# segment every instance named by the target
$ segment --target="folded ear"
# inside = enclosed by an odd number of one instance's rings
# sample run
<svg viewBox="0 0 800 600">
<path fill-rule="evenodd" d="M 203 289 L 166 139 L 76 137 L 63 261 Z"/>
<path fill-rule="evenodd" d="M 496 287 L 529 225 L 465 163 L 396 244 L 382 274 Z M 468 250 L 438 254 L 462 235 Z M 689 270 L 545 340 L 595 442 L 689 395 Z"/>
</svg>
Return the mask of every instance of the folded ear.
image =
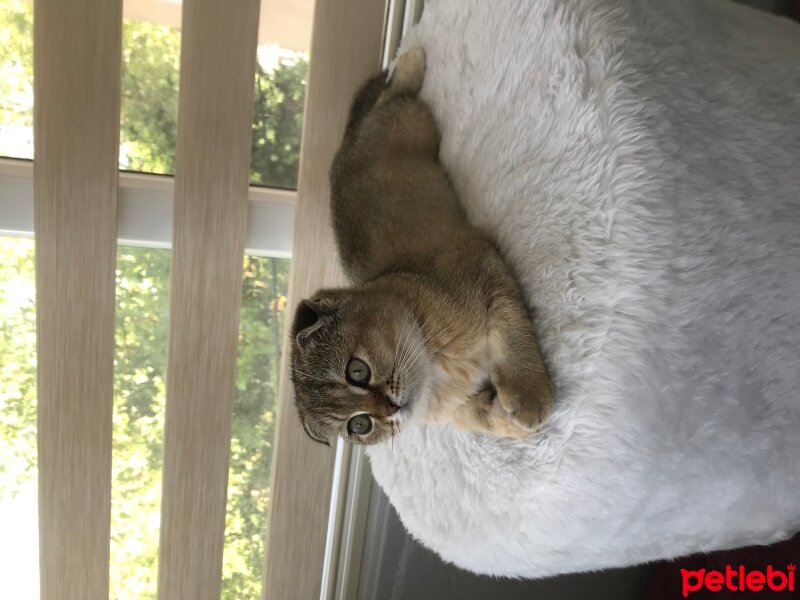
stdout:
<svg viewBox="0 0 800 600">
<path fill-rule="evenodd" d="M 295 313 L 292 328 L 292 338 L 302 347 L 309 336 L 319 329 L 322 324 L 322 308 L 319 303 L 312 300 L 302 300 L 297 307 Z"/>
<path fill-rule="evenodd" d="M 301 301 L 296 309 L 291 332 L 293 338 L 298 344 L 302 348 L 312 334 L 319 330 L 323 325 L 325 318 L 333 314 L 336 310 L 336 302 L 334 298 L 323 296 L 317 294 L 314 298 Z"/>
</svg>

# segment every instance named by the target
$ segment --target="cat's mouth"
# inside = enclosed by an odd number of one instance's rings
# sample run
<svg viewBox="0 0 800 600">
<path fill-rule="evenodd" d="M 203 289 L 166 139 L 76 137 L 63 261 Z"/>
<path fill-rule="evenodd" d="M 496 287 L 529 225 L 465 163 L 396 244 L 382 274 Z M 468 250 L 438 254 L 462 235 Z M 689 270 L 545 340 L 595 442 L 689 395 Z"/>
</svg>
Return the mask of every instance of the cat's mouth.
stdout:
<svg viewBox="0 0 800 600">
<path fill-rule="evenodd" d="M 390 415 L 407 412 L 410 408 L 412 403 L 412 399 L 409 394 L 404 393 L 397 396 L 390 396 L 388 399 L 388 403 Z"/>
<path fill-rule="evenodd" d="M 411 410 L 411 404 L 408 399 L 399 398 L 389 398 L 387 404 L 387 415 L 386 419 L 390 422 L 396 422 L 400 420 L 404 420 L 408 415 Z"/>
</svg>

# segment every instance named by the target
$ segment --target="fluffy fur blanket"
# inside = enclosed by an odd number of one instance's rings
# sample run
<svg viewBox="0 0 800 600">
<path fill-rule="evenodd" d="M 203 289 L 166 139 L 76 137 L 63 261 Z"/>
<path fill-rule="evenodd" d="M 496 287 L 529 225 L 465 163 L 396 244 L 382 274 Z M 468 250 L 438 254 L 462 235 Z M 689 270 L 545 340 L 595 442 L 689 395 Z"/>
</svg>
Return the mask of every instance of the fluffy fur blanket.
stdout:
<svg viewBox="0 0 800 600">
<path fill-rule="evenodd" d="M 619 566 L 695 552 L 784 539 L 800 527 L 800 26 L 721 0 L 535 0 L 429 0 L 421 21 L 404 46 L 424 45 L 429 67 L 422 95 L 432 106 L 443 131 L 441 155 L 472 220 L 496 238 L 524 287 L 559 394 L 556 411 L 542 432 L 525 443 L 459 432 L 447 426 L 408 427 L 390 444 L 369 447 L 374 474 L 412 534 L 447 560 L 479 573 L 527 577 Z"/>
</svg>

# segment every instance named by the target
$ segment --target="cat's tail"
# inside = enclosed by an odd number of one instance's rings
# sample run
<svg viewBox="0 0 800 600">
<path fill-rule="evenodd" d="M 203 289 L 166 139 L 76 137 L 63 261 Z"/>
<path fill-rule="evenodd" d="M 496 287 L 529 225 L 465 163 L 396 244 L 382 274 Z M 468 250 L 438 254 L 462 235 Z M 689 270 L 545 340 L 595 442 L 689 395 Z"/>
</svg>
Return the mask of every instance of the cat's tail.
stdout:
<svg viewBox="0 0 800 600">
<path fill-rule="evenodd" d="M 389 74 L 389 85 L 380 101 L 402 96 L 409 96 L 416 97 L 423 84 L 426 70 L 426 58 L 425 51 L 420 47 L 415 47 L 410 49 L 397 58 Z"/>
</svg>

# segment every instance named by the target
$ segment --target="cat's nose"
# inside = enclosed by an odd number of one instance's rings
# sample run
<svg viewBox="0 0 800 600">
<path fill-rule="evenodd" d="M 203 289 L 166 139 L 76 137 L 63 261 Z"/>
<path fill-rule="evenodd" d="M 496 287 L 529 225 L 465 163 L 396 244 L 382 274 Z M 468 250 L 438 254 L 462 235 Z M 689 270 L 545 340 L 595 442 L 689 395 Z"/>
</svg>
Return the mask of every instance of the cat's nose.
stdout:
<svg viewBox="0 0 800 600">
<path fill-rule="evenodd" d="M 393 394 L 388 384 L 384 384 L 380 390 L 384 398 L 387 409 L 389 417 L 394 414 L 398 411 L 400 407 L 393 401 Z"/>
</svg>

